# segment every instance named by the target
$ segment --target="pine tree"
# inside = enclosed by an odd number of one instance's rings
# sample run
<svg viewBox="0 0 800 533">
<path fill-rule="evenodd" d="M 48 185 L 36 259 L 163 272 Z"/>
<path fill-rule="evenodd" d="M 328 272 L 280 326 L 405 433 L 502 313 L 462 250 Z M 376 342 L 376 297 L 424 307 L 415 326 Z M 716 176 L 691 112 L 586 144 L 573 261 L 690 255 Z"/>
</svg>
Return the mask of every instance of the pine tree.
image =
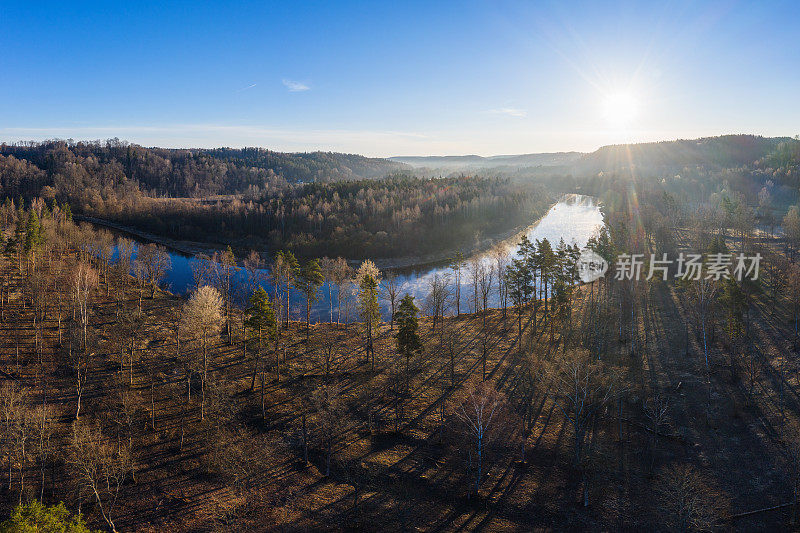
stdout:
<svg viewBox="0 0 800 533">
<path fill-rule="evenodd" d="M 277 323 L 274 311 L 268 295 L 263 287 L 259 287 L 249 299 L 249 306 L 246 310 L 246 326 L 257 333 L 258 339 L 258 349 L 256 352 L 250 390 L 254 389 L 258 366 L 265 338 L 269 340 L 274 340 L 277 336 Z"/>
<path fill-rule="evenodd" d="M 285 305 L 285 318 L 284 328 L 288 329 L 290 309 L 290 294 L 291 288 L 298 274 L 299 268 L 299 264 L 293 253 L 289 251 L 278 251 L 276 254 L 274 270 L 276 277 L 276 285 L 281 282 L 284 286 L 286 300 Z"/>
<path fill-rule="evenodd" d="M 372 366 L 372 370 L 374 370 L 375 360 L 373 345 L 373 329 L 374 325 L 379 319 L 379 308 L 377 294 L 378 282 L 370 269 L 364 268 L 366 261 L 358 271 L 359 299 L 359 307 L 360 315 L 366 327 L 366 355 L 371 358 Z"/>
<path fill-rule="evenodd" d="M 552 275 L 552 270 L 556 263 L 556 256 L 549 241 L 546 238 L 541 241 L 537 241 L 537 253 L 538 265 L 541 273 L 540 277 L 542 282 L 544 303 L 545 307 L 545 315 L 548 315 L 548 303 L 550 283 Z"/>
<path fill-rule="evenodd" d="M 30 209 L 25 229 L 24 250 L 30 260 L 30 264 L 35 264 L 34 258 L 36 249 L 44 242 L 41 224 L 34 209 Z"/>
<path fill-rule="evenodd" d="M 315 258 L 305 263 L 297 277 L 297 287 L 304 295 L 306 299 L 306 338 L 309 339 L 310 321 L 310 311 L 311 307 L 318 297 L 318 292 L 323 283 L 324 279 L 318 262 Z"/>
<path fill-rule="evenodd" d="M 13 252 L 16 254 L 19 272 L 22 273 L 22 257 L 25 250 L 26 240 L 27 234 L 26 229 L 26 224 L 23 223 L 24 212 L 20 209 L 17 214 L 16 219 L 15 232 L 13 238 Z"/>
<path fill-rule="evenodd" d="M 414 303 L 414 297 L 407 294 L 401 299 L 396 315 L 396 320 L 398 327 L 398 331 L 396 336 L 398 352 L 406 358 L 406 392 L 408 388 L 410 358 L 416 353 L 422 350 L 423 346 L 419 334 L 418 316 L 419 310 Z"/>
<path fill-rule="evenodd" d="M 511 263 L 506 269 L 506 282 L 508 289 L 508 293 L 517 311 L 518 325 L 519 334 L 521 337 L 522 329 L 522 311 L 528 300 L 532 289 L 531 280 L 532 279 L 530 270 L 524 260 L 519 258 L 514 258 Z"/>
</svg>

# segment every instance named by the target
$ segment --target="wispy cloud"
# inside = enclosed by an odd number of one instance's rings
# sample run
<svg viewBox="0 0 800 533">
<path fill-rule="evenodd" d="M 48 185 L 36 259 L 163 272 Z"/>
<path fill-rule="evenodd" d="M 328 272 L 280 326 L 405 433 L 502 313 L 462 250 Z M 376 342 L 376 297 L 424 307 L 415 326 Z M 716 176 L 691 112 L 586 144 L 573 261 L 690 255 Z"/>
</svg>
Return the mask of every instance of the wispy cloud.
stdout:
<svg viewBox="0 0 800 533">
<path fill-rule="evenodd" d="M 246 87 L 241 88 L 235 91 L 236 92 L 238 93 L 241 92 L 251 89 L 257 86 L 256 82 Z"/>
<path fill-rule="evenodd" d="M 283 79 L 282 82 L 285 87 L 291 92 L 301 92 L 310 90 L 310 86 L 303 82 L 296 81 L 287 79 Z"/>
<path fill-rule="evenodd" d="M 523 109 L 507 107 L 492 109 L 488 111 L 490 114 L 501 115 L 505 115 L 509 116 L 522 118 L 527 117 L 527 112 Z"/>
</svg>

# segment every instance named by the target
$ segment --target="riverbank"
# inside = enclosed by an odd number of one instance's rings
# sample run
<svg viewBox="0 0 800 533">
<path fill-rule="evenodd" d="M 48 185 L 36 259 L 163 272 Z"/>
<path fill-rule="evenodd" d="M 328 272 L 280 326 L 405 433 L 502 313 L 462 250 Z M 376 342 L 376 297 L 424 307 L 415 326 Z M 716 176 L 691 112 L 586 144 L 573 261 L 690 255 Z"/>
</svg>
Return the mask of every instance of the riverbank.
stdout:
<svg viewBox="0 0 800 533">
<path fill-rule="evenodd" d="M 503 233 L 482 239 L 471 246 L 453 250 L 448 253 L 429 254 L 422 256 L 410 256 L 399 258 L 377 259 L 373 261 L 380 270 L 415 270 L 447 265 L 459 251 L 465 259 L 475 255 L 483 255 L 495 247 L 515 244 L 534 226 L 546 215 L 546 211 L 537 217 L 533 223 L 525 225 L 520 225 Z M 360 264 L 360 260 L 348 260 L 353 264 Z M 554 203 L 548 209 L 553 208 Z"/>
<path fill-rule="evenodd" d="M 175 240 L 143 231 L 108 220 L 90 216 L 82 215 L 74 215 L 73 218 L 76 222 L 87 222 L 97 226 L 101 226 L 131 236 L 137 240 L 161 245 L 170 250 L 188 256 L 194 256 L 200 254 L 205 254 L 210 255 L 217 251 L 222 251 L 222 246 L 217 247 L 204 243 L 188 241 Z"/>
<path fill-rule="evenodd" d="M 528 235 L 547 215 L 558 204 L 583 197 L 582 195 L 571 193 L 562 195 L 559 199 L 548 206 L 546 210 L 538 214 L 533 222 L 523 225 L 519 225 L 508 231 L 477 241 L 474 245 L 454 250 L 448 253 L 430 254 L 423 256 L 414 256 L 402 258 L 373 260 L 377 267 L 382 270 L 391 270 L 410 271 L 443 266 L 449 264 L 453 256 L 460 251 L 465 259 L 478 255 L 483 255 L 496 248 L 506 249 L 517 246 L 524 235 Z M 355 260 L 351 263 L 357 264 L 361 262 Z"/>
<path fill-rule="evenodd" d="M 438 253 L 419 256 L 408 256 L 396 258 L 378 258 L 372 260 L 380 270 L 411 271 L 445 265 L 459 252 L 466 258 L 478 254 L 486 253 L 494 247 L 514 244 L 546 215 L 558 202 L 554 202 L 543 212 L 534 214 L 535 218 L 534 222 L 524 225 L 519 225 L 505 232 L 478 240 L 473 245 Z M 86 222 L 122 233 L 141 241 L 159 244 L 172 251 L 187 256 L 194 256 L 200 254 L 212 255 L 225 249 L 224 245 L 172 239 L 144 231 L 102 218 L 84 215 L 74 215 L 74 220 L 80 222 Z M 358 259 L 347 259 L 352 266 L 357 266 L 364 260 Z"/>
<path fill-rule="evenodd" d="M 465 259 L 485 258 L 488 250 L 495 250 L 508 259 L 514 257 L 519 241 L 524 234 L 532 241 L 546 239 L 555 244 L 562 240 L 583 246 L 603 223 L 603 218 L 594 198 L 579 196 L 564 196 L 547 210 L 545 214 L 523 228 L 516 228 L 491 239 L 485 239 L 466 249 Z M 174 294 L 184 294 L 193 287 L 194 275 L 193 258 L 196 253 L 213 253 L 215 249 L 201 243 L 188 243 L 168 239 L 106 220 L 82 216 L 76 219 L 146 242 L 156 242 L 168 247 L 172 265 L 162 283 Z M 406 258 L 407 263 L 402 263 L 398 260 L 377 262 L 380 268 L 393 270 L 396 274 L 395 281 L 403 293 L 407 293 L 423 302 L 429 293 L 432 280 L 438 275 L 453 284 L 452 271 L 449 267 L 450 252 L 447 256 L 443 254 L 426 262 L 424 257 Z M 345 314 L 355 309 L 356 303 L 348 290 L 340 294 L 336 291 L 330 292 L 323 288 L 321 296 L 312 309 L 312 316 L 321 316 L 330 312 L 330 307 L 345 309 Z M 272 294 L 269 269 L 258 272 L 265 288 Z M 292 288 L 292 300 L 297 303 L 298 317 L 304 310 L 300 304 L 304 300 L 304 296 Z M 493 307 L 497 297 L 492 295 L 488 307 Z M 239 270 L 236 275 L 244 279 L 244 271 Z"/>
</svg>

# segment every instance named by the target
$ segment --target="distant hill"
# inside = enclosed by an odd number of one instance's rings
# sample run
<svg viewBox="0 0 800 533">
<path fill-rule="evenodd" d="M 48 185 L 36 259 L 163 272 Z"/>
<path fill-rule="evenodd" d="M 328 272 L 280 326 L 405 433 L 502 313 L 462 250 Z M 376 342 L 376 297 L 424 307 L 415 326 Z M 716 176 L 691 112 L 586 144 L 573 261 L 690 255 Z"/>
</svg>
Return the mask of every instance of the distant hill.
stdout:
<svg viewBox="0 0 800 533">
<path fill-rule="evenodd" d="M 680 168 L 688 166 L 698 166 L 728 168 L 750 165 L 761 159 L 770 157 L 782 144 L 796 142 L 787 137 L 777 137 L 773 138 L 751 135 L 725 135 L 691 140 L 680 140 L 605 146 L 583 157 L 574 164 L 573 171 L 579 173 L 620 171 L 633 168 L 646 169 Z"/>
<path fill-rule="evenodd" d="M 52 141 L 0 144 L 0 191 L 11 196 L 36 196 L 47 185 L 58 195 L 72 197 L 87 190 L 137 189 L 154 196 L 190 196 L 197 197 L 221 194 L 255 193 L 287 183 L 323 182 L 381 178 L 410 168 L 402 163 L 357 155 L 331 152 L 287 153 L 258 148 L 179 149 L 149 148 L 113 139 L 107 141 L 85 142 Z"/>
<path fill-rule="evenodd" d="M 591 153 L 570 152 L 538 153 L 484 157 L 475 155 L 453 156 L 412 156 L 390 157 L 389 160 L 418 168 L 459 171 L 495 169 L 505 171 L 520 171 L 524 175 L 542 175 L 550 170 L 559 173 L 580 175 L 590 173 L 623 171 L 631 168 L 650 169 L 682 168 L 688 166 L 727 168 L 751 165 L 759 161 L 771 162 L 778 157 L 782 160 L 788 158 L 800 142 L 788 137 L 766 137 L 751 135 L 726 135 L 706 138 L 604 146 Z M 535 169 L 539 172 L 526 172 Z"/>
<path fill-rule="evenodd" d="M 400 156 L 387 158 L 392 161 L 409 165 L 416 168 L 429 168 L 458 170 L 483 169 L 501 167 L 544 167 L 568 165 L 580 159 L 583 154 L 579 152 L 558 152 L 556 153 L 538 153 L 514 155 L 501 155 L 485 157 L 475 155 L 453 156 Z"/>
<path fill-rule="evenodd" d="M 245 165 L 263 169 L 270 169 L 290 181 L 332 181 L 382 178 L 389 174 L 408 169 L 403 163 L 380 158 L 372 158 L 359 155 L 334 152 L 277 152 L 262 148 L 219 148 L 215 149 L 196 150 L 197 153 L 239 165 Z"/>
<path fill-rule="evenodd" d="M 800 163 L 800 141 L 787 137 L 770 138 L 751 135 L 727 135 L 719 137 L 607 146 L 587 154 L 576 152 L 538 153 L 484 157 L 475 155 L 453 156 L 409 156 L 384 159 L 332 152 L 286 153 L 260 148 L 175 149 L 149 148 L 113 139 L 93 142 L 70 142 L 61 140 L 0 144 L 0 193 L 5 196 L 79 198 L 87 205 L 117 201 L 133 193 L 156 197 L 207 197 L 217 195 L 246 195 L 253 198 L 294 183 L 333 182 L 346 180 L 377 179 L 417 169 L 447 173 L 459 172 L 479 174 L 486 171 L 513 178 L 534 179 L 564 176 L 589 176 L 602 172 L 625 172 L 635 168 L 640 174 L 660 175 L 687 167 L 714 169 L 742 167 L 783 168 L 786 175 L 796 176 Z"/>
</svg>

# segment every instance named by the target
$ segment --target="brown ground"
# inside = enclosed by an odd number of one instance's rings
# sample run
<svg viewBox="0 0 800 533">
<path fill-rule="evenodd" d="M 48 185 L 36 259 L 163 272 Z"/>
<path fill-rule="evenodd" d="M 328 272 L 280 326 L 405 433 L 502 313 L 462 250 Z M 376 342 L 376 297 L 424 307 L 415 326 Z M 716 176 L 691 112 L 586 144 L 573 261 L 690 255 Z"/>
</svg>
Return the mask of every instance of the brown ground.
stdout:
<svg viewBox="0 0 800 533">
<path fill-rule="evenodd" d="M 168 322 L 183 301 L 163 292 L 143 302 L 147 319 L 138 336 L 130 424 L 137 469 L 122 491 L 115 521 L 120 531 L 230 531 L 352 529 L 375 531 L 414 529 L 428 531 L 477 530 L 637 530 L 661 528 L 655 473 L 677 462 L 693 464 L 728 507 L 727 516 L 789 502 L 790 495 L 781 442 L 799 426 L 798 377 L 788 331 L 789 312 L 779 303 L 773 316 L 767 292 L 759 296 L 752 312 L 754 345 L 761 355 L 761 370 L 752 392 L 741 368 L 734 377 L 719 334 L 712 347 L 709 384 L 696 329 L 689 328 L 689 355 L 685 353 L 684 321 L 694 324 L 682 290 L 669 283 L 651 286 L 647 312 L 637 311 L 637 347 L 631 356 L 631 343 L 613 338 L 608 361 L 624 370 L 621 439 L 615 405 L 606 410 L 593 427 L 588 507 L 583 507 L 581 474 L 571 466 L 571 430 L 550 397 L 548 385 L 526 379 L 543 354 L 557 354 L 556 346 L 565 328 L 555 328 L 552 339 L 541 312 L 533 320 L 528 312 L 521 356 L 513 311 L 505 321 L 499 309 L 487 312 L 487 378 L 516 405 L 530 406 L 524 462 L 516 450 L 490 455 L 479 495 L 472 494 L 454 414 L 467 383 L 482 380 L 481 315 L 466 315 L 445 321 L 457 339 L 456 389 L 450 389 L 449 360 L 428 318 L 420 320 L 426 351 L 412 362 L 410 393 L 397 403 L 404 361 L 398 358 L 389 325 L 379 327 L 375 372 L 365 359 L 360 326 L 313 325 L 308 346 L 303 323 L 292 323 L 282 337 L 287 357 L 280 382 L 275 381 L 272 351 L 264 385 L 265 415 L 262 419 L 260 379 L 250 393 L 251 358 L 244 359 L 238 329 L 231 346 L 221 337 L 212 350 L 209 391 L 210 415 L 200 423 L 199 380 L 195 380 L 187 415 L 180 415 L 186 388 Z M 16 290 L 7 305 L 0 342 L 1 368 L 59 409 L 59 439 L 65 447 L 76 405 L 73 380 L 56 345 L 57 329 L 52 313 L 44 324 L 43 365 L 38 365 L 29 313 Z M 97 339 L 81 418 L 99 420 L 109 438 L 120 438 L 119 391 L 127 390 L 128 366 L 120 374 L 118 344 L 123 335 L 115 315 L 115 304 L 102 285 L 93 295 L 91 327 Z M 320 360 L 325 339 L 333 343 L 336 362 L 327 379 L 344 390 L 345 406 L 336 430 L 331 476 L 325 476 L 325 456 L 313 417 L 309 414 L 310 445 L 308 466 L 302 461 L 302 412 L 310 391 L 327 380 Z M 78 503 L 96 526 L 103 527 L 90 496 L 77 493 L 63 461 L 54 462 L 45 486 L 45 501 L 64 500 L 73 510 Z M 650 434 L 643 429 L 642 400 L 657 392 L 670 400 L 669 421 L 652 452 Z M 789 508 L 738 518 L 723 518 L 721 527 L 741 530 L 788 528 Z M 576 324 L 588 318 L 586 289 L 573 306 Z M 124 313 L 132 313 L 137 301 L 135 289 L 126 283 Z M 3 267 L 18 289 L 21 279 L 11 265 Z M 15 486 L 6 501 L 17 502 Z"/>
</svg>

